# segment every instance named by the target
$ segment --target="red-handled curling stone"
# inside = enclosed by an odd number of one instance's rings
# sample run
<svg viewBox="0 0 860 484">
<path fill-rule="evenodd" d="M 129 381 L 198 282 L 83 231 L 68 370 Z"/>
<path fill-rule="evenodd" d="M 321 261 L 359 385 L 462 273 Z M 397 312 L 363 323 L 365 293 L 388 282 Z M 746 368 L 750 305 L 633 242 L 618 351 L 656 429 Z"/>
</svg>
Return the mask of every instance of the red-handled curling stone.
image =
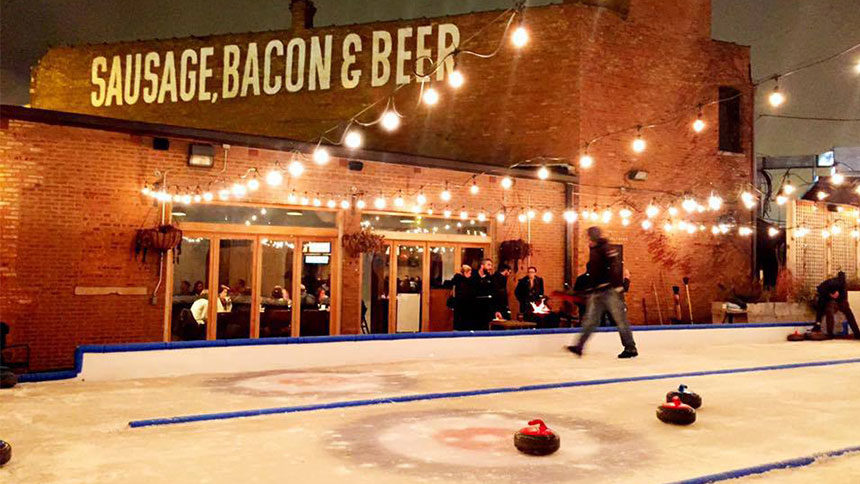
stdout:
<svg viewBox="0 0 860 484">
<path fill-rule="evenodd" d="M 525 427 L 516 432 L 514 439 L 514 445 L 519 451 L 529 455 L 542 456 L 548 455 L 557 451 L 560 447 L 560 438 L 554 431 L 548 428 L 541 419 L 536 419 L 528 422 L 529 427 Z"/>
<path fill-rule="evenodd" d="M 17 384 L 18 380 L 17 375 L 11 371 L 12 370 L 6 367 L 0 366 L 0 388 L 12 388 Z"/>
<path fill-rule="evenodd" d="M 803 341 L 806 337 L 797 330 L 795 330 L 795 332 L 787 336 L 787 340 L 790 341 Z"/>
<path fill-rule="evenodd" d="M 11 458 L 11 446 L 7 442 L 0 440 L 0 467 L 6 464 Z"/>
<path fill-rule="evenodd" d="M 668 392 L 666 396 L 666 402 L 672 402 L 675 397 L 679 398 L 682 403 L 688 405 L 694 409 L 698 409 L 702 404 L 702 398 L 696 393 L 689 391 L 687 386 L 682 384 L 679 387 L 677 391 Z"/>
<path fill-rule="evenodd" d="M 659 406 L 656 412 L 657 418 L 663 422 L 678 425 L 689 425 L 695 422 L 696 418 L 696 412 L 692 407 L 681 402 L 680 397 L 674 396 L 671 403 L 666 403 Z"/>
<path fill-rule="evenodd" d="M 805 335 L 805 339 L 812 341 L 823 341 L 829 339 L 829 338 L 824 332 L 820 331 L 808 331 Z"/>
</svg>

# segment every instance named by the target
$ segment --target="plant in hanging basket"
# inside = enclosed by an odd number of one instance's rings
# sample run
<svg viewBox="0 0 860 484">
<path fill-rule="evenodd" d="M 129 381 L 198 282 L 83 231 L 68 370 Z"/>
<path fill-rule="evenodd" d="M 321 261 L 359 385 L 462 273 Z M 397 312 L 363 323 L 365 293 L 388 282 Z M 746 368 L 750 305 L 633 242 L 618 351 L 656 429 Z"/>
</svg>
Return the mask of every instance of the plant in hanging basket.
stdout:
<svg viewBox="0 0 860 484">
<path fill-rule="evenodd" d="M 162 254 L 175 249 L 177 254 L 181 251 L 182 231 L 178 228 L 169 224 L 164 224 L 153 228 L 143 229 L 138 229 L 136 233 L 135 244 L 135 256 L 142 254 L 142 259 L 145 263 L 147 251 L 152 250 Z"/>
<path fill-rule="evenodd" d="M 501 262 L 512 262 L 514 266 L 514 270 L 518 271 L 518 262 L 532 255 L 533 251 L 533 246 L 524 240 L 520 239 L 503 241 L 500 245 L 499 256 Z"/>
<path fill-rule="evenodd" d="M 381 252 L 384 247 L 384 236 L 378 235 L 373 233 L 365 228 L 353 233 L 342 235 L 342 245 L 349 256 L 354 257 L 364 253 L 370 253 Z"/>
</svg>

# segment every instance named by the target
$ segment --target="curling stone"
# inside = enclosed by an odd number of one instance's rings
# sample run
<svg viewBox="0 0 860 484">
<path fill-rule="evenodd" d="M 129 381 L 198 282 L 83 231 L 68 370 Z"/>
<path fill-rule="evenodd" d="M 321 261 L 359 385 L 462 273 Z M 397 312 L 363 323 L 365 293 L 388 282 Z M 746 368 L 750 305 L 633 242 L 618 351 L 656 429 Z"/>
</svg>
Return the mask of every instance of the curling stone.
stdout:
<svg viewBox="0 0 860 484">
<path fill-rule="evenodd" d="M 666 403 L 659 406 L 656 412 L 657 418 L 663 422 L 678 425 L 689 425 L 695 422 L 696 418 L 696 412 L 691 406 L 681 403 L 680 397 L 674 396 L 671 403 Z"/>
<path fill-rule="evenodd" d="M 9 368 L 5 367 L 0 367 L 0 388 L 12 388 L 17 384 L 18 380 L 17 375 L 10 370 Z"/>
<path fill-rule="evenodd" d="M 667 393 L 666 398 L 666 402 L 672 402 L 674 397 L 678 397 L 682 403 L 688 405 L 694 409 L 698 409 L 702 404 L 702 398 L 696 393 L 688 391 L 688 387 L 683 384 L 679 386 L 678 390 Z"/>
<path fill-rule="evenodd" d="M 514 445 L 519 451 L 529 455 L 542 456 L 549 455 L 557 451 L 560 447 L 560 438 L 554 431 L 546 427 L 545 423 L 541 419 L 536 419 L 528 422 L 529 426 L 521 429 L 514 435 Z"/>
<path fill-rule="evenodd" d="M 11 458 L 11 452 L 12 452 L 10 444 L 0 439 L 0 467 L 6 464 Z"/>
<path fill-rule="evenodd" d="M 787 340 L 792 342 L 797 341 L 803 341 L 806 337 L 802 334 L 798 332 L 800 331 L 795 330 L 795 332 L 787 336 Z"/>
<path fill-rule="evenodd" d="M 827 334 L 821 331 L 810 331 L 805 334 L 805 339 L 812 341 L 822 341 L 830 339 Z"/>
</svg>

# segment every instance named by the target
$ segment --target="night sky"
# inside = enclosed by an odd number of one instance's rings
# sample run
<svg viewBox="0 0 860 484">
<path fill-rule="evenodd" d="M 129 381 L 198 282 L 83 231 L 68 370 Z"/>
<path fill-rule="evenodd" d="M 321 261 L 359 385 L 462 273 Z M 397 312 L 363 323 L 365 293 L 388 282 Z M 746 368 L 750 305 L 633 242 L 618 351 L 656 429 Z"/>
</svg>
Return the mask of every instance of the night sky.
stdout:
<svg viewBox="0 0 860 484">
<path fill-rule="evenodd" d="M 0 102 L 7 104 L 24 104 L 28 102 L 29 69 L 51 45 L 109 42 L 129 40 L 285 29 L 290 25 L 289 0 L 256 0 L 252 2 L 228 0 L 0 0 Z M 757 79 L 836 52 L 860 42 L 860 0 L 712 0 L 713 10 L 712 33 L 713 38 L 752 46 L 753 77 Z M 786 78 L 781 84 L 788 97 L 788 104 L 781 109 L 782 114 L 829 117 L 860 117 L 860 78 L 853 66 L 860 61 L 860 48 L 850 54 Z M 317 7 L 316 25 L 347 24 L 504 8 L 512 4 L 510 0 L 314 0 Z M 756 152 L 760 155 L 812 154 L 825 151 L 834 146 L 860 146 L 860 123 L 833 123 L 763 118 L 756 122 Z M 770 113 L 770 108 L 762 101 L 768 89 L 761 89 L 757 106 L 758 113 Z M 531 5 L 554 3 L 550 0 L 530 0 Z"/>
</svg>

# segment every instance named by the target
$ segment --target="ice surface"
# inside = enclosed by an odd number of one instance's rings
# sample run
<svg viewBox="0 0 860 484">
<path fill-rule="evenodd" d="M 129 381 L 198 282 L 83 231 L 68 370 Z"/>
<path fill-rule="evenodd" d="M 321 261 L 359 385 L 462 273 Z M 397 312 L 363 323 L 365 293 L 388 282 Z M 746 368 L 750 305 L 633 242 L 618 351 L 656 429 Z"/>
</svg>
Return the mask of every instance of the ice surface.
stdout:
<svg viewBox="0 0 860 484">
<path fill-rule="evenodd" d="M 129 420 L 389 396 L 688 371 L 710 370 L 860 357 L 860 344 L 849 341 L 718 346 L 708 350 L 643 351 L 640 358 L 620 362 L 611 354 L 593 353 L 580 360 L 562 351 L 542 356 L 425 361 L 296 372 L 271 372 L 227 376 L 199 375 L 179 378 L 96 382 L 70 381 L 22 385 L 0 393 L 0 438 L 13 443 L 13 461 L 0 471 L 1 483 L 270 482 L 375 484 L 414 482 L 474 483 L 547 482 L 667 482 L 859 445 L 860 397 L 860 364 L 636 382 L 342 409 L 136 429 L 126 427 Z M 858 456 L 845 456 L 801 469 L 773 473 L 754 478 L 766 482 L 857 482 Z M 704 404 L 693 427 L 675 427 L 660 423 L 653 414 L 666 392 L 682 382 L 703 396 Z M 537 458 L 519 454 L 512 445 L 513 433 L 531 418 L 542 418 L 561 435 L 562 449 L 552 456 Z"/>
</svg>

